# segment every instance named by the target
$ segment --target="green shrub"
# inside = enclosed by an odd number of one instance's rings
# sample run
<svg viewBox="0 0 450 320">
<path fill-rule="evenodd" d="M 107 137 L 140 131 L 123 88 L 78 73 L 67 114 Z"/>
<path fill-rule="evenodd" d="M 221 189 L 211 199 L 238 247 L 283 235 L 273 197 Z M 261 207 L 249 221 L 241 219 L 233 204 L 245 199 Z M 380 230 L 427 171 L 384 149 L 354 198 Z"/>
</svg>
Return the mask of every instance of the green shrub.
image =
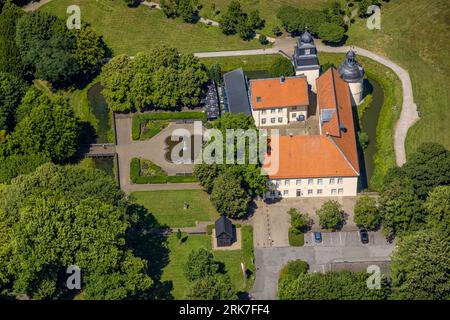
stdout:
<svg viewBox="0 0 450 320">
<path fill-rule="evenodd" d="M 300 233 L 295 229 L 291 227 L 290 229 L 289 227 L 289 236 L 288 234 L 289 241 L 289 245 L 292 246 L 303 246 L 304 244 L 304 234 L 302 233 Z"/>
<path fill-rule="evenodd" d="M 189 183 L 198 182 L 198 180 L 195 176 L 191 175 L 186 175 L 184 176 L 167 176 L 167 182 L 174 183 Z"/>
<path fill-rule="evenodd" d="M 133 183 L 139 183 L 135 181 L 140 178 L 140 161 L 138 158 L 134 158 L 131 160 L 130 169 L 130 178 Z"/>
<path fill-rule="evenodd" d="M 288 278 L 289 277 L 293 279 L 294 279 L 298 278 L 301 274 L 305 274 L 307 273 L 309 269 L 309 265 L 308 263 L 304 261 L 299 259 L 300 260 L 293 260 L 288 262 L 281 270 L 279 276 L 280 279 Z"/>
<path fill-rule="evenodd" d="M 215 225 L 213 224 L 209 224 L 211 225 L 207 225 L 206 230 L 207 228 L 207 233 L 208 235 L 212 235 L 212 231 L 215 227 Z"/>
</svg>

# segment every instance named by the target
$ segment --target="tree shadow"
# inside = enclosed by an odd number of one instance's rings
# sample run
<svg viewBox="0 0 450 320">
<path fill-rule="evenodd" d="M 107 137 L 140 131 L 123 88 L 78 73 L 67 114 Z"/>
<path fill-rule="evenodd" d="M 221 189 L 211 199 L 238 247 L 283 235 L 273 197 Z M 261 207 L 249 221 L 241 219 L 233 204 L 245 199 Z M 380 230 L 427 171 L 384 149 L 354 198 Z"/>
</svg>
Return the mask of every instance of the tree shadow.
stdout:
<svg viewBox="0 0 450 320">
<path fill-rule="evenodd" d="M 139 296 L 145 299 L 173 299 L 172 291 L 173 287 L 172 281 L 161 281 L 161 277 L 163 272 L 163 268 L 169 264 L 169 251 L 167 241 L 167 226 L 161 225 L 151 213 L 143 206 L 136 204 L 130 204 L 127 210 L 130 221 L 131 227 L 127 230 L 126 237 L 127 246 L 131 247 L 135 255 L 147 261 L 147 273 L 152 279 L 154 283 L 151 289 Z"/>
</svg>

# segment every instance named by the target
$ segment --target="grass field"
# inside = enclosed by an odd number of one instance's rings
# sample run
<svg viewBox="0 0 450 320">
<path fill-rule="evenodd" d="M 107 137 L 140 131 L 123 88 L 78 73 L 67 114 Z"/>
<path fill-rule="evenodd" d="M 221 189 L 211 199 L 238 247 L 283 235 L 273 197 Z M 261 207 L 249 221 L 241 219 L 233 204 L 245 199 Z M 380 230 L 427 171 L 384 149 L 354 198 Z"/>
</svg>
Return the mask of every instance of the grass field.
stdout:
<svg viewBox="0 0 450 320">
<path fill-rule="evenodd" d="M 188 258 L 190 252 L 195 249 L 204 248 L 211 250 L 211 235 L 189 235 L 187 239 L 184 243 L 180 244 L 174 233 L 168 239 L 168 247 L 170 252 L 169 256 L 170 262 L 164 269 L 161 280 L 164 281 L 172 281 L 173 287 L 172 294 L 175 299 L 184 299 L 189 283 L 184 275 L 183 268 Z M 253 256 L 253 236 L 251 227 L 245 226 L 242 230 L 243 243 L 251 243 L 251 247 L 245 245 L 242 250 L 224 251 L 213 251 L 216 261 L 222 262 L 225 266 L 225 271 L 230 277 L 236 289 L 240 291 L 246 291 L 250 289 L 253 284 L 254 275 L 248 279 L 246 281 L 242 275 L 240 263 L 244 262 L 245 266 L 254 272 L 254 268 L 250 261 Z"/>
<path fill-rule="evenodd" d="M 209 67 L 215 64 L 220 64 L 222 72 L 226 72 L 238 68 L 242 68 L 246 71 L 267 71 L 270 66 L 276 58 L 281 57 L 277 53 L 272 55 L 256 55 L 242 56 L 230 57 L 208 58 L 202 58 L 200 59 L 202 63 Z"/>
<path fill-rule="evenodd" d="M 377 191 L 381 186 L 384 176 L 388 169 L 396 165 L 396 161 L 393 140 L 394 128 L 400 114 L 402 102 L 402 90 L 401 83 L 397 76 L 389 69 L 377 63 L 370 59 L 361 56 L 357 56 L 357 60 L 361 63 L 365 70 L 367 76 L 379 82 L 383 89 L 384 95 L 384 102 L 379 115 L 377 127 L 376 140 L 376 152 L 374 157 L 375 169 L 373 174 L 369 183 L 370 188 Z M 344 54 L 319 53 L 319 60 L 321 64 L 332 63 L 337 66 L 345 59 Z"/>
<path fill-rule="evenodd" d="M 238 36 L 226 36 L 222 34 L 219 28 L 200 24 L 190 24 L 175 20 L 167 19 L 160 10 L 152 10 L 142 5 L 136 8 L 128 8 L 123 1 L 97 0 L 55 0 L 43 6 L 41 10 L 47 11 L 66 19 L 68 16 L 66 12 L 68 5 L 80 5 L 82 23 L 89 23 L 97 32 L 103 36 L 115 55 L 123 53 L 133 55 L 137 53 L 159 45 L 167 45 L 175 47 L 184 52 L 192 52 L 258 48 L 262 47 L 256 39 L 249 42 L 241 40 Z"/>
<path fill-rule="evenodd" d="M 163 191 L 146 191 L 133 193 L 132 196 L 138 203 L 144 206 L 155 216 L 159 223 L 167 225 L 171 227 L 186 227 L 195 226 L 195 221 L 213 221 L 218 218 L 218 214 L 211 203 L 207 194 L 201 190 L 165 190 Z M 183 207 L 185 201 L 189 203 L 189 209 L 184 210 Z"/>
<path fill-rule="evenodd" d="M 450 150 L 450 136 L 448 132 L 450 117 L 448 110 L 450 99 L 450 43 L 449 39 L 450 31 L 450 8 L 448 0 L 396 0 L 389 3 L 383 3 L 381 10 L 381 30 L 370 30 L 366 28 L 364 20 L 359 20 L 350 28 L 347 44 L 354 44 L 388 57 L 409 71 L 412 81 L 415 101 L 418 105 L 421 116 L 421 120 L 410 129 L 406 141 L 406 150 L 408 156 L 423 142 L 434 141 L 442 144 Z"/>
</svg>

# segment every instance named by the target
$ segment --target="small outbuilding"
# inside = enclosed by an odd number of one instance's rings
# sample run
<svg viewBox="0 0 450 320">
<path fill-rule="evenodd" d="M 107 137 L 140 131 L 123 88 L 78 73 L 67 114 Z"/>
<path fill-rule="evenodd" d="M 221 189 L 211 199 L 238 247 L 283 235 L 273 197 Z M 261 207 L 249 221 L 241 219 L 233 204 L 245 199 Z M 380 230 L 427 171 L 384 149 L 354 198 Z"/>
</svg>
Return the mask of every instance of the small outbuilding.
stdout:
<svg viewBox="0 0 450 320">
<path fill-rule="evenodd" d="M 232 222 L 226 217 L 223 214 L 215 223 L 215 234 L 217 243 L 217 247 L 220 247 L 231 246 L 234 241 L 234 230 Z"/>
</svg>

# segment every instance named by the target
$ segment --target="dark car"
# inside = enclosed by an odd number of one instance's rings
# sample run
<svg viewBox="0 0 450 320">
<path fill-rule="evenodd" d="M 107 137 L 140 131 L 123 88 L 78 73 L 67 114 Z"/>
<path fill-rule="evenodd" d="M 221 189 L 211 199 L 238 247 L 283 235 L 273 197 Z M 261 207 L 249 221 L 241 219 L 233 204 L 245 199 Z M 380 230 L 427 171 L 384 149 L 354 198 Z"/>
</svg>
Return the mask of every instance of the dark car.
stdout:
<svg viewBox="0 0 450 320">
<path fill-rule="evenodd" d="M 360 237 L 361 241 L 363 244 L 367 244 L 369 241 L 369 235 L 367 230 L 365 229 L 361 229 L 359 233 L 360 233 Z"/>
<path fill-rule="evenodd" d="M 317 243 L 321 243 L 322 241 L 322 237 L 321 232 L 314 232 L 314 241 Z"/>
</svg>

